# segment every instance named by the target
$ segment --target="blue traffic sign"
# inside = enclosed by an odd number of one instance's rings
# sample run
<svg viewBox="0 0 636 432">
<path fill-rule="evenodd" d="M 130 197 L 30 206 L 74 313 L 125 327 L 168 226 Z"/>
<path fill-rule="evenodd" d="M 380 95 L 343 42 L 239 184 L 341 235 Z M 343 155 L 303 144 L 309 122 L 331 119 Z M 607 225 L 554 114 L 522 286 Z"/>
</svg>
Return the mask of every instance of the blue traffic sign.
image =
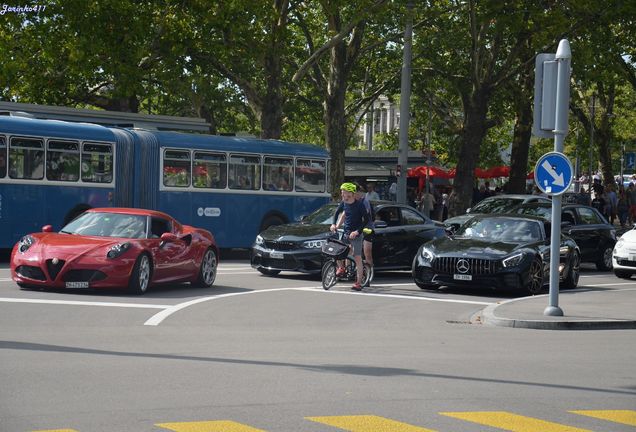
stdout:
<svg viewBox="0 0 636 432">
<path fill-rule="evenodd" d="M 545 154 L 538 160 L 534 171 L 535 183 L 541 191 L 549 195 L 559 195 L 567 191 L 571 184 L 573 179 L 573 169 L 570 161 L 565 155 L 559 152 L 550 152 Z"/>
</svg>

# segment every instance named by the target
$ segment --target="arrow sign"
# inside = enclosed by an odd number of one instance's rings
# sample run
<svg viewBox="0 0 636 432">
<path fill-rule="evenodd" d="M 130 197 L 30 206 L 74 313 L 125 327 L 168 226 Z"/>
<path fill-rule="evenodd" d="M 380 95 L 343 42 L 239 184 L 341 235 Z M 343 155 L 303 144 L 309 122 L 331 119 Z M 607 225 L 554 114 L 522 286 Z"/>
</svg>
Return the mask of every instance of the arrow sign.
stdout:
<svg viewBox="0 0 636 432">
<path fill-rule="evenodd" d="M 573 179 L 573 168 L 568 158 L 563 154 L 559 152 L 551 152 L 543 155 L 537 162 L 534 173 L 535 181 L 538 188 L 543 192 L 552 196 L 561 194 L 567 191 L 571 184 Z"/>
<path fill-rule="evenodd" d="M 553 185 L 560 186 L 564 186 L 564 178 L 563 173 L 557 175 L 556 171 L 555 171 L 547 160 L 542 163 L 542 166 L 548 173 L 553 179 Z"/>
</svg>

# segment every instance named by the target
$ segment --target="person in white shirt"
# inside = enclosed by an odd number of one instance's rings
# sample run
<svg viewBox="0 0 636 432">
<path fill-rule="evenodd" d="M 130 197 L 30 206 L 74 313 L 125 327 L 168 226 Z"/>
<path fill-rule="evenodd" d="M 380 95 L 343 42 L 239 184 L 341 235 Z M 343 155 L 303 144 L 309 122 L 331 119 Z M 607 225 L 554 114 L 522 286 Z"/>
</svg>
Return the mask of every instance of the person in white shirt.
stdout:
<svg viewBox="0 0 636 432">
<path fill-rule="evenodd" d="M 380 199 L 379 195 L 374 189 L 374 185 L 371 183 L 367 183 L 367 187 L 366 198 L 369 200 L 378 200 Z"/>
</svg>

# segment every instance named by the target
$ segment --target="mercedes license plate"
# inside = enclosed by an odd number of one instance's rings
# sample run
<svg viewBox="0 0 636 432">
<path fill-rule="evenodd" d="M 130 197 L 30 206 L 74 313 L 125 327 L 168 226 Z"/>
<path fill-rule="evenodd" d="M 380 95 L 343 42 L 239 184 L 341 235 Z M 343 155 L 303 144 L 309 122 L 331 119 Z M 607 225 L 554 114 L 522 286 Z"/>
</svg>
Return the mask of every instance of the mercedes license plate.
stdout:
<svg viewBox="0 0 636 432">
<path fill-rule="evenodd" d="M 453 277 L 456 280 L 462 280 L 471 281 L 472 279 L 472 275 L 462 274 L 454 274 Z"/>
<path fill-rule="evenodd" d="M 87 281 L 82 281 L 80 282 L 66 282 L 65 285 L 66 288 L 89 288 L 89 282 Z"/>
<path fill-rule="evenodd" d="M 284 256 L 282 252 L 270 252 L 270 258 L 275 259 L 284 259 Z"/>
</svg>

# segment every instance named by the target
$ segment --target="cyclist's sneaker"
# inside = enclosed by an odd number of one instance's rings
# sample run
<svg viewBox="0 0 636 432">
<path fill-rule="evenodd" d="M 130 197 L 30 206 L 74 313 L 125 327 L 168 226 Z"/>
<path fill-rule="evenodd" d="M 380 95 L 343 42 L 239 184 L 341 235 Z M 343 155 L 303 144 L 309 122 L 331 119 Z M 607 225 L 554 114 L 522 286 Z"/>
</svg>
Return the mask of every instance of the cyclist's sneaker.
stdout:
<svg viewBox="0 0 636 432">
<path fill-rule="evenodd" d="M 362 291 L 363 287 L 358 283 L 357 282 L 352 285 L 352 290 L 357 291 Z"/>
<path fill-rule="evenodd" d="M 336 271 L 336 277 L 343 277 L 345 274 L 345 269 L 343 268 L 338 268 Z"/>
</svg>

